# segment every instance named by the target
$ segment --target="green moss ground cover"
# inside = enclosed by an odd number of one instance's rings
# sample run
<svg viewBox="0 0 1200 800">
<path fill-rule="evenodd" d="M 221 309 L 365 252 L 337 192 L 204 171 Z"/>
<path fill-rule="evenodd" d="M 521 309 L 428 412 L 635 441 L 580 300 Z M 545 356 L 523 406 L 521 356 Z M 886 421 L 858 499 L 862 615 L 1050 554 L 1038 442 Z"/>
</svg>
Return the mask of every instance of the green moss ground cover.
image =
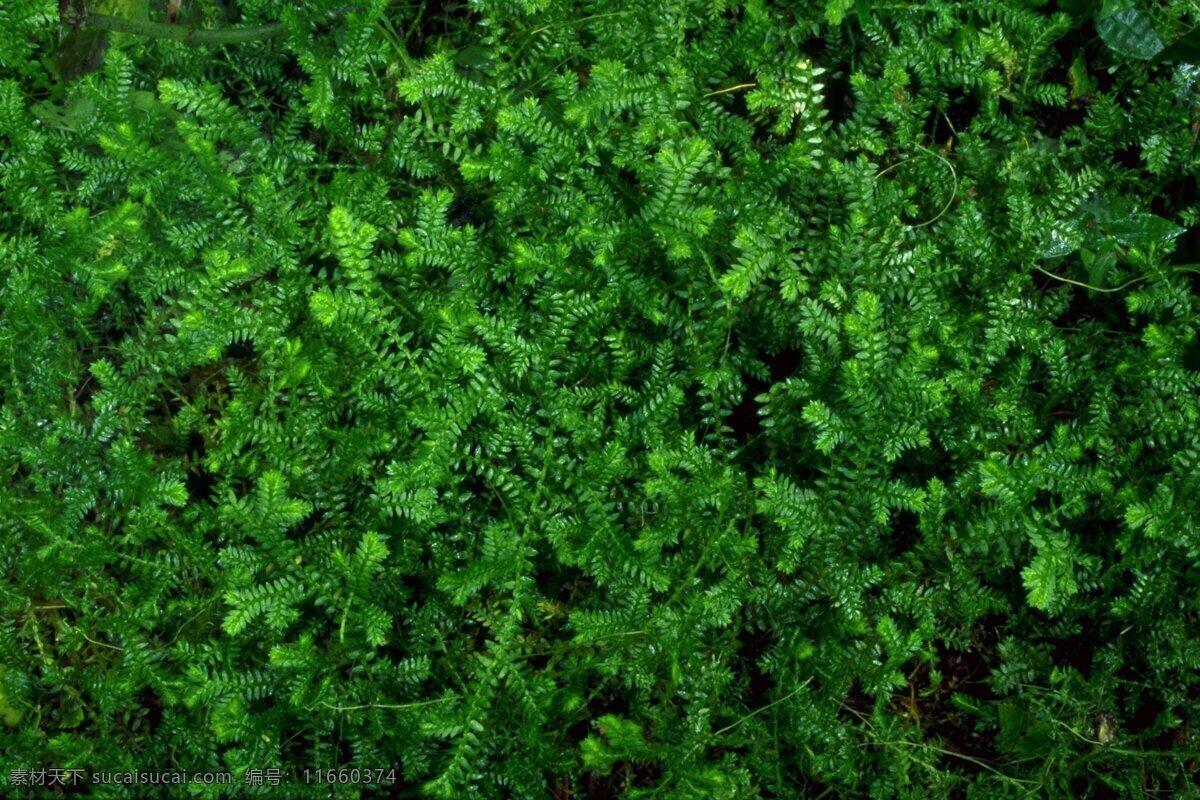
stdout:
<svg viewBox="0 0 1200 800">
<path fill-rule="evenodd" d="M 1200 792 L 1200 79 L 1200 5 L 1182 0 L 896 2 L 720 0 L 310 0 L 7 0 L 0 5 L 0 775 L 2 797 L 62 796 L 18 770 L 229 772 L 233 784 L 148 787 L 87 783 L 70 791 L 90 797 L 501 798 L 1167 798 Z M 288 786 L 254 779 L 278 769 Z"/>
</svg>

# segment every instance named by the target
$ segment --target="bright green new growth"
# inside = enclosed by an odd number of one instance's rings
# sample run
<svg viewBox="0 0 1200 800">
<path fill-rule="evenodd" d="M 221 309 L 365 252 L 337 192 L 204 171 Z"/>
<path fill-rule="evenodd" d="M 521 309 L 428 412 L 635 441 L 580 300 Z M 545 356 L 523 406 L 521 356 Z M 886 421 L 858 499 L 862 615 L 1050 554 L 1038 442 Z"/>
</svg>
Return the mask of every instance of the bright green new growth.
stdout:
<svg viewBox="0 0 1200 800">
<path fill-rule="evenodd" d="M 1200 765 L 1200 295 L 1196 140 L 1200 114 L 1200 37 L 1192 3 L 1011 0 L 808 4 L 674 0 L 625 5 L 557 0 L 184 2 L 183 36 L 152 1 L 147 22 L 86 24 L 102 4 L 12 0 L 0 11 L 0 769 L 231 771 L 234 785 L 176 788 L 179 797 L 284 797 L 279 786 L 245 784 L 248 769 L 289 771 L 288 797 L 330 797 L 303 769 L 396 769 L 396 787 L 338 786 L 336 797 L 527 798 L 1055 797 L 1186 796 Z M 94 785 L 92 797 L 141 798 L 146 787 Z"/>
</svg>

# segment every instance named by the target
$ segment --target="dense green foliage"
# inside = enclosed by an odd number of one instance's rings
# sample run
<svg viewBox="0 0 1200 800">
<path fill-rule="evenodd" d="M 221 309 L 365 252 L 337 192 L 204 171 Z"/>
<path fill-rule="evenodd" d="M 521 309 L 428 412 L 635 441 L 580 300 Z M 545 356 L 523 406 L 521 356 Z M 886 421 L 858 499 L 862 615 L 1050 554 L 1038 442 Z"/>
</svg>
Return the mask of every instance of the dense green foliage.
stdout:
<svg viewBox="0 0 1200 800">
<path fill-rule="evenodd" d="M 328 786 L 245 787 L 246 769 L 396 768 L 394 787 L 340 787 L 335 796 L 463 798 L 1154 797 L 1195 791 L 1200 752 L 1200 309 L 1200 161 L 1200 45 L 1193 2 L 935 0 L 923 3 L 534 0 L 184 1 L 181 24 L 209 29 L 267 26 L 216 47 L 87 26 L 86 12 L 163 23 L 165 2 L 3 1 L 0 20 L 0 764 L 7 769 L 232 771 L 235 789 L 189 785 L 170 797 L 332 796 Z M 143 787 L 89 786 L 91 797 L 148 797 Z"/>
</svg>

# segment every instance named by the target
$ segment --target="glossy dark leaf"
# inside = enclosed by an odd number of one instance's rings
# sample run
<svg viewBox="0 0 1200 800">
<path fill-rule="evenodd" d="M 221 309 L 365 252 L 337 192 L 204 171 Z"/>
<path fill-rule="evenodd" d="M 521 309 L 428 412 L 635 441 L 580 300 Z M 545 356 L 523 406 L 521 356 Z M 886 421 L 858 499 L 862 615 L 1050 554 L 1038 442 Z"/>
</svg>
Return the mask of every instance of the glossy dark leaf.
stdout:
<svg viewBox="0 0 1200 800">
<path fill-rule="evenodd" d="M 1183 234 L 1186 230 L 1168 220 L 1152 214 L 1139 213 L 1101 224 L 1101 229 L 1123 244 L 1134 247 L 1144 247 L 1169 241 Z"/>
<path fill-rule="evenodd" d="M 1163 43 L 1148 17 L 1136 8 L 1125 8 L 1107 16 L 1102 16 L 1096 21 L 1096 26 L 1105 44 L 1113 51 L 1124 56 L 1140 60 L 1150 60 L 1163 49 Z"/>
</svg>

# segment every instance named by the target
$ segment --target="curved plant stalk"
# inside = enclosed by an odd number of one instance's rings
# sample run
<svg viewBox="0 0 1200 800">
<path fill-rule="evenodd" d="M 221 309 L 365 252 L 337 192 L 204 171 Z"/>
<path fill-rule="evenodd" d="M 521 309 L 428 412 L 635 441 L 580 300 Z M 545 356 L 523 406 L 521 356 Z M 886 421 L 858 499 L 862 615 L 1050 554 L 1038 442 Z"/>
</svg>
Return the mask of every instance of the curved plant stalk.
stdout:
<svg viewBox="0 0 1200 800">
<path fill-rule="evenodd" d="M 176 40 L 195 45 L 214 45 L 235 44 L 277 38 L 284 33 L 283 25 L 277 22 L 257 26 L 215 29 L 199 29 L 184 25 L 143 21 L 92 13 L 88 13 L 83 19 L 82 26 L 101 30 Z"/>
<path fill-rule="evenodd" d="M 266 40 L 282 36 L 285 30 L 282 22 L 276 22 L 253 26 L 231 28 L 201 29 L 185 25 L 136 20 L 88 12 L 82 18 L 81 26 L 101 30 L 175 40 L 194 45 L 207 45 L 216 46 Z M 352 12 L 361 10 L 361 6 L 348 6 L 330 11 L 325 16 L 326 22 L 332 22 Z"/>
</svg>

